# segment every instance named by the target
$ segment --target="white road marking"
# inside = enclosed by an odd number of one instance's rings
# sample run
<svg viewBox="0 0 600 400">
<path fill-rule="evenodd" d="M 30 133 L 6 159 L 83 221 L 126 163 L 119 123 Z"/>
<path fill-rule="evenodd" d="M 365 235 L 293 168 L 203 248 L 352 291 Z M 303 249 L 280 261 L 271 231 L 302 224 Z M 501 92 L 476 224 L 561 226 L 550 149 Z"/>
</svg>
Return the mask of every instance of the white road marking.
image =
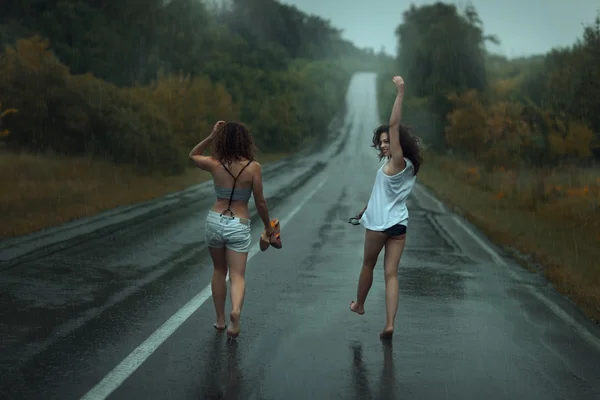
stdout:
<svg viewBox="0 0 600 400">
<path fill-rule="evenodd" d="M 534 296 L 551 310 L 555 314 L 567 324 L 573 328 L 586 342 L 600 352 L 600 339 L 589 331 L 586 327 L 576 320 L 563 309 L 556 304 L 532 285 L 526 285 Z M 454 214 L 453 218 L 456 223 L 460 227 L 473 238 L 476 243 L 490 255 L 496 264 L 505 267 L 507 272 L 516 280 L 521 281 L 519 274 L 512 270 L 503 258 L 491 247 L 467 226 Z M 443 203 L 433 197 L 419 187 L 419 192 L 424 195 L 437 204 L 440 210 L 444 210 Z"/>
<path fill-rule="evenodd" d="M 82 398 L 82 400 L 90 400 L 105 399 L 123 383 L 142 363 L 146 361 L 159 346 L 163 343 L 197 310 L 211 297 L 211 288 L 209 284 L 200 292 L 172 316 L 131 353 L 88 392 Z M 280 227 L 283 228 L 323 186 L 327 180 L 326 176 L 284 219 L 280 220 Z M 248 257 L 248 261 L 259 252 L 258 244 L 250 250 Z M 225 279 L 229 281 L 229 273 Z"/>
</svg>

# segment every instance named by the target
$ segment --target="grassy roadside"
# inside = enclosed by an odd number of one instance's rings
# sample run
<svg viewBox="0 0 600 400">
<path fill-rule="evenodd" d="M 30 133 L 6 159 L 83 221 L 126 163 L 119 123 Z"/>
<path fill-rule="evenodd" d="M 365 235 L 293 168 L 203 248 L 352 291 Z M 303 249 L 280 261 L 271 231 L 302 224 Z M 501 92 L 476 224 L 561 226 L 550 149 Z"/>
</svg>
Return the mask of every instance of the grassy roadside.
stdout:
<svg viewBox="0 0 600 400">
<path fill-rule="evenodd" d="M 6 154 L 0 154 L 0 168 L 4 174 L 0 186 L 0 239 L 23 235 L 67 222 L 74 219 L 91 216 L 118 206 L 129 205 L 163 196 L 186 188 L 210 179 L 210 174 L 191 166 L 180 176 L 166 176 L 159 174 L 141 174 L 130 166 L 90 160 L 86 158 Z M 258 154 L 256 159 L 262 164 L 276 161 L 290 155 L 286 153 Z"/>
<path fill-rule="evenodd" d="M 559 172 L 547 170 L 529 171 L 504 171 L 484 172 L 475 164 L 427 151 L 424 155 L 425 161 L 418 179 L 438 197 L 480 229 L 494 242 L 528 256 L 529 261 L 519 260 L 531 271 L 541 271 L 558 291 L 572 300 L 591 318 L 598 322 L 600 318 L 600 171 L 576 169 Z"/>
</svg>

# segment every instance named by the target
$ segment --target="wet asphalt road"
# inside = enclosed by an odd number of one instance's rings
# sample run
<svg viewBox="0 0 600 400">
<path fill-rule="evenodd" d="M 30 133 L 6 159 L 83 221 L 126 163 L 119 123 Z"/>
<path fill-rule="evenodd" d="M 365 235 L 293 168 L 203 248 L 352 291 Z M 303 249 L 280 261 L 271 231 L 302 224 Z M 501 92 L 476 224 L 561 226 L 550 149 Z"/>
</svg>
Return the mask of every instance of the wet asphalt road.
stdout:
<svg viewBox="0 0 600 400">
<path fill-rule="evenodd" d="M 374 75 L 357 75 L 349 88 L 348 117 L 336 127 L 340 139 L 324 150 L 305 155 L 266 174 L 266 192 L 274 215 L 282 220 L 283 250 L 252 251 L 247 271 L 247 293 L 242 315 L 242 333 L 236 342 L 227 342 L 225 334 L 214 330 L 213 300 L 207 295 L 213 268 L 203 242 L 203 219 L 213 199 L 210 187 L 193 192 L 199 200 L 150 214 L 141 222 L 40 257 L 5 265 L 0 274 L 1 325 L 0 370 L 1 399 L 78 399 L 87 394 L 87 399 L 329 399 L 600 399 L 600 342 L 597 328 L 588 323 L 571 305 L 553 292 L 543 281 L 519 267 L 419 186 L 409 201 L 410 220 L 407 245 L 399 273 L 401 296 L 394 341 L 380 342 L 378 335 L 384 324 L 383 255 L 379 263 L 363 317 L 348 311 L 349 302 L 354 299 L 361 262 L 364 231 L 345 222 L 366 204 L 378 164 L 370 142 L 372 129 L 377 126 Z M 261 223 L 254 223 L 253 236 L 257 242 Z"/>
</svg>

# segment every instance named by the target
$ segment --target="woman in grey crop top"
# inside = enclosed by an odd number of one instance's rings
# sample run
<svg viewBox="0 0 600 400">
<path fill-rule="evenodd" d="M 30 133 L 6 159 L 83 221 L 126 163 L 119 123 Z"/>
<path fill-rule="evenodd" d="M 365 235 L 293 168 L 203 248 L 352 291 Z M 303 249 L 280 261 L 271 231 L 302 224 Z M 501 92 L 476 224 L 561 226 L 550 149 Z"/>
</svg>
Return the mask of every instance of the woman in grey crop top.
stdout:
<svg viewBox="0 0 600 400">
<path fill-rule="evenodd" d="M 254 159 L 254 145 L 252 135 L 243 123 L 218 121 L 215 125 L 210 135 L 193 148 L 189 155 L 197 167 L 211 173 L 213 180 L 216 200 L 206 218 L 205 225 L 205 239 L 213 262 L 214 270 L 211 286 L 216 315 L 215 329 L 226 330 L 228 337 L 236 338 L 240 332 L 240 316 L 245 294 L 245 273 L 247 258 L 251 243 L 250 215 L 248 207 L 248 202 L 253 192 L 258 213 L 270 238 L 275 230 L 271 227 L 267 203 L 264 197 L 261 167 Z M 226 279 L 228 270 L 231 282 L 231 299 L 232 307 L 229 327 L 225 320 L 225 306 L 227 290 Z M 212 155 L 204 156 L 202 152 L 212 143 Z"/>
<path fill-rule="evenodd" d="M 386 163 L 377 171 L 370 199 L 367 205 L 353 220 L 358 220 L 366 229 L 363 262 L 359 278 L 356 301 L 350 302 L 350 310 L 360 315 L 365 313 L 364 305 L 373 280 L 373 271 L 381 250 L 385 247 L 384 272 L 385 276 L 386 322 L 383 331 L 379 334 L 383 338 L 393 337 L 395 318 L 398 306 L 399 294 L 397 271 L 405 244 L 408 221 L 408 210 L 405 202 L 411 192 L 422 161 L 418 141 L 410 133 L 408 129 L 400 124 L 402 114 L 401 110 L 404 93 L 404 80 L 397 75 L 393 80 L 397 90 L 397 94 L 390 117 L 389 126 L 383 125 L 375 129 L 373 136 L 373 147 L 377 149 L 380 160 L 386 159 Z"/>
</svg>

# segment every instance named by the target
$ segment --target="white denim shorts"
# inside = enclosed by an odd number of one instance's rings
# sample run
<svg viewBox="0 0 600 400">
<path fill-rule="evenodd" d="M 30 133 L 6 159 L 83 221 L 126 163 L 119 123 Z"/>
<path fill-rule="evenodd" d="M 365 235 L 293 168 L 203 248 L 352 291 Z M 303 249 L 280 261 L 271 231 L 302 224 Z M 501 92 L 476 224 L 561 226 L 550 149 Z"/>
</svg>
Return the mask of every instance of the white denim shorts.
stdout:
<svg viewBox="0 0 600 400">
<path fill-rule="evenodd" d="M 250 220 L 245 218 L 232 217 L 227 215 L 222 215 L 214 211 L 210 210 L 206 218 L 205 227 L 205 240 L 208 247 L 217 248 L 226 248 L 237 252 L 248 253 L 251 245 L 251 228 Z"/>
</svg>

